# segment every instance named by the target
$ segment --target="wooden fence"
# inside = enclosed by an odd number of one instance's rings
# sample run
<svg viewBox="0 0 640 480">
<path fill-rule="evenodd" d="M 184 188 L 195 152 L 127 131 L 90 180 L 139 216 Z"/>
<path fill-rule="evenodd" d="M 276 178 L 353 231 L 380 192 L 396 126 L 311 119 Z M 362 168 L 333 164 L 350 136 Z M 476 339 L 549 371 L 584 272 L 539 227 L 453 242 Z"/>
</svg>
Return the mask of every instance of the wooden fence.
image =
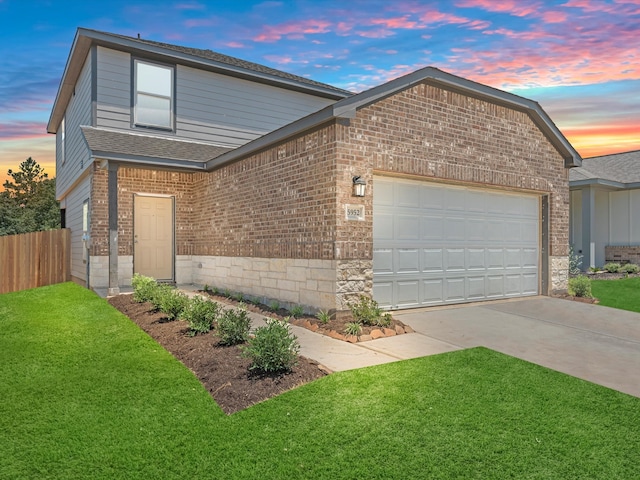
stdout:
<svg viewBox="0 0 640 480">
<path fill-rule="evenodd" d="M 70 230 L 66 229 L 54 230 L 7 236 L 0 236 L 0 294 L 64 282 L 70 280 Z"/>
</svg>

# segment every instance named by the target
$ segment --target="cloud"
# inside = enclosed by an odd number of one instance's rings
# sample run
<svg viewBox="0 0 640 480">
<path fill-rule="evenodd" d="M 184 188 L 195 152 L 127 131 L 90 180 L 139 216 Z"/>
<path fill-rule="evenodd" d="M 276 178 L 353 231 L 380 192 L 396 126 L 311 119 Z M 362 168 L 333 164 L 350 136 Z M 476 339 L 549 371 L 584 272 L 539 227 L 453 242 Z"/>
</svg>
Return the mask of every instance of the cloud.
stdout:
<svg viewBox="0 0 640 480">
<path fill-rule="evenodd" d="M 174 5 L 174 8 L 178 10 L 185 10 L 189 11 L 198 10 L 205 10 L 206 6 L 200 3 L 196 2 L 190 2 L 186 3 L 181 3 Z"/>
<path fill-rule="evenodd" d="M 224 46 L 231 48 L 248 48 L 247 45 L 244 44 L 240 42 L 234 41 L 231 41 L 223 43 Z"/>
<path fill-rule="evenodd" d="M 252 39 L 257 42 L 274 42 L 280 40 L 283 36 L 292 39 L 300 39 L 309 34 L 317 34 L 326 33 L 330 31 L 331 22 L 323 20 L 304 19 L 306 20 L 292 21 L 283 23 L 272 26 L 270 25 L 265 26 L 260 33 Z"/>
<path fill-rule="evenodd" d="M 219 17 L 210 17 L 208 18 L 192 19 L 188 19 L 183 22 L 183 25 L 187 28 L 192 28 L 211 27 L 220 25 L 221 21 Z"/>
<path fill-rule="evenodd" d="M 44 137 L 49 137 L 46 131 L 46 124 L 42 122 L 28 121 L 12 121 L 14 122 L 0 123 L 0 140 L 9 140 L 30 139 Z"/>
<path fill-rule="evenodd" d="M 477 8 L 492 12 L 505 13 L 520 17 L 536 14 L 540 9 L 541 6 L 539 1 L 530 2 L 526 0 L 503 0 L 499 1 L 491 0 L 459 0 L 455 2 L 455 7 L 466 8 Z"/>
</svg>

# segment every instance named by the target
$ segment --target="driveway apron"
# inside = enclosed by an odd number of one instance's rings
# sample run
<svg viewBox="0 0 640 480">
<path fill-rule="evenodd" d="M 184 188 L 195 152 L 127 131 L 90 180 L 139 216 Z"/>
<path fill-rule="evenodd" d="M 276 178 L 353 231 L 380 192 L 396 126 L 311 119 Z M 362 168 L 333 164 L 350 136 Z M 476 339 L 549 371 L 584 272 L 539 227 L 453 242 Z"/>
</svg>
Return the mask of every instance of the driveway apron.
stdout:
<svg viewBox="0 0 640 480">
<path fill-rule="evenodd" d="M 487 303 L 394 312 L 394 316 L 415 329 L 418 333 L 460 348 L 482 346 L 636 396 L 640 398 L 640 314 L 594 305 L 547 297 L 529 297 L 531 298 Z"/>
</svg>

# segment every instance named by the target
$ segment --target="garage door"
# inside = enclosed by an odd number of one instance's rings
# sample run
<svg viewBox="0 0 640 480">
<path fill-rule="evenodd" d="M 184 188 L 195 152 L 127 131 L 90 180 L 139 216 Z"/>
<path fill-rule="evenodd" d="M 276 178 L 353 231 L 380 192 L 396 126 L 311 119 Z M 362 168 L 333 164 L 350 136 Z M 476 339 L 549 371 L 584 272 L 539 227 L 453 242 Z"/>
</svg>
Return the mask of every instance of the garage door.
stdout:
<svg viewBox="0 0 640 480">
<path fill-rule="evenodd" d="M 374 177 L 374 216 L 373 220 L 374 240 L 373 266 L 374 272 L 374 297 L 381 306 L 393 309 L 476 301 L 538 294 L 539 274 L 539 196 L 515 194 L 486 189 L 479 189 L 383 177 Z"/>
</svg>

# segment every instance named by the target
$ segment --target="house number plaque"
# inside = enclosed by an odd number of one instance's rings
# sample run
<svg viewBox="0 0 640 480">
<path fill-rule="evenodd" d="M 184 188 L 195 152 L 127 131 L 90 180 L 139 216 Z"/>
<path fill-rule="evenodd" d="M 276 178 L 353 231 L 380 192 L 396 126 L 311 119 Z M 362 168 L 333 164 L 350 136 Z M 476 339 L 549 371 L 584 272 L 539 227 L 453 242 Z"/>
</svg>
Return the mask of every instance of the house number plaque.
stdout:
<svg viewBox="0 0 640 480">
<path fill-rule="evenodd" d="M 346 206 L 345 204 L 346 219 L 350 221 L 364 221 L 365 214 L 364 205 L 359 205 L 347 204 Z"/>
</svg>

